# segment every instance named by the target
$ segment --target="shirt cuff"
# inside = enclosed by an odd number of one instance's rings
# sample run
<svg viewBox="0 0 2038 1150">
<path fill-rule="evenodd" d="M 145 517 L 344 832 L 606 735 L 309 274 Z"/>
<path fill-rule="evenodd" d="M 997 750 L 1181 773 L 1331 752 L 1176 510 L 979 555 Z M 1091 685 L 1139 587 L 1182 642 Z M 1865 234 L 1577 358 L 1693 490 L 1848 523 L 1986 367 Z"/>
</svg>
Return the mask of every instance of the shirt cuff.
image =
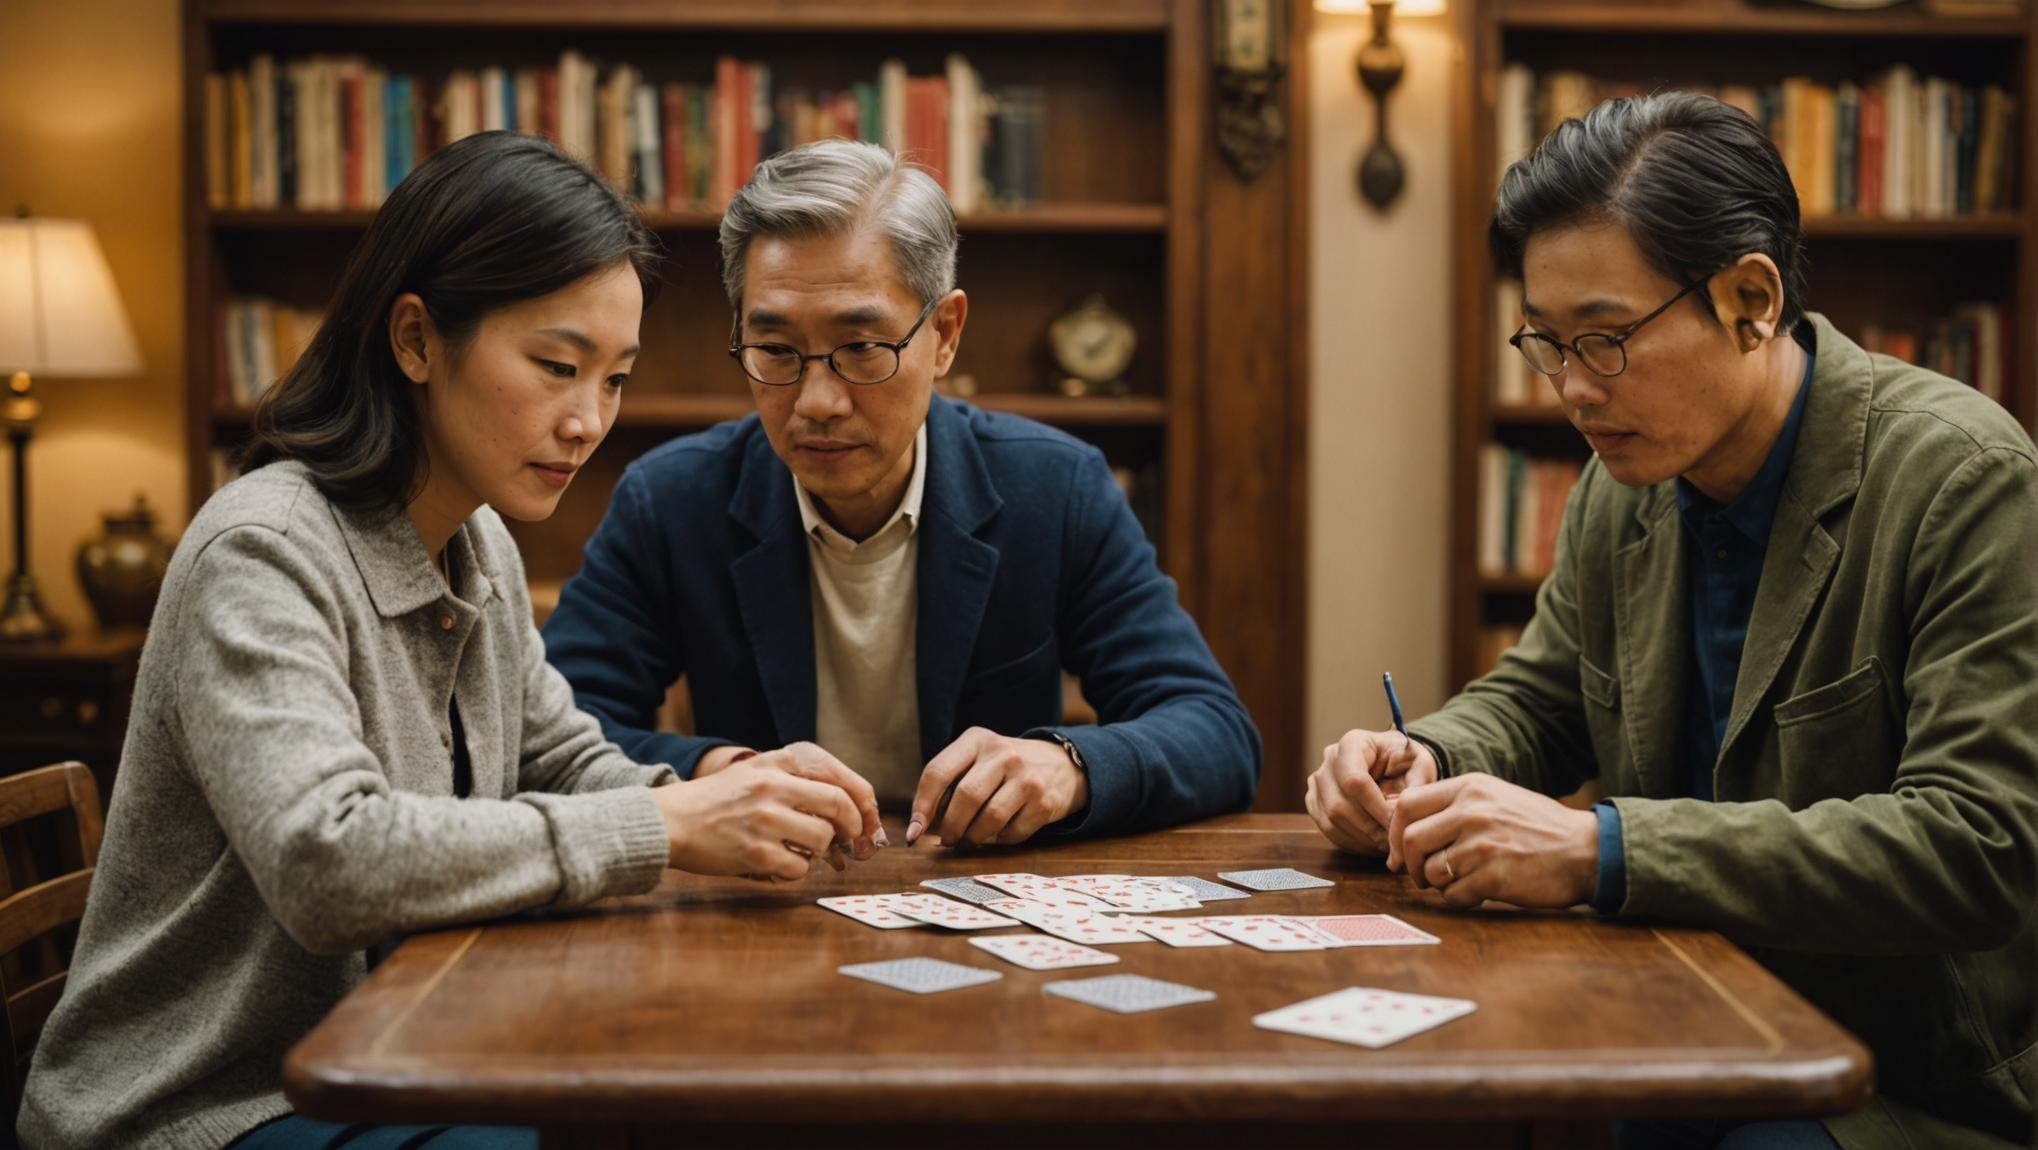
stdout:
<svg viewBox="0 0 2038 1150">
<path fill-rule="evenodd" d="M 1590 905 L 1598 913 L 1611 915 L 1618 912 L 1626 900 L 1626 879 L 1623 831 L 1619 812 L 1612 803 L 1600 802 L 1593 807 L 1599 821 L 1597 877 Z"/>
</svg>

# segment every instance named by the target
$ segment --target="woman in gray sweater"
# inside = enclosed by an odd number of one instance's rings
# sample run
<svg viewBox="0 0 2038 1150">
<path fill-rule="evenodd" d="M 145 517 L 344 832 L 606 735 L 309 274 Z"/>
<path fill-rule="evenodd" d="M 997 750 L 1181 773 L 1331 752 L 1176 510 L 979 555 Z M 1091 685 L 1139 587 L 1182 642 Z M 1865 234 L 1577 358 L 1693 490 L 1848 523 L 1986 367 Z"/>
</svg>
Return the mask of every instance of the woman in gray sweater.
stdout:
<svg viewBox="0 0 2038 1150">
<path fill-rule="evenodd" d="M 883 841 L 869 788 L 814 748 L 796 748 L 684 784 L 666 766 L 634 764 L 608 743 L 543 656 L 518 553 L 500 518 L 544 519 L 614 421 L 653 281 L 656 243 L 627 203 L 578 162 L 537 138 L 492 132 L 455 142 L 420 165 L 389 197 L 351 259 L 310 349 L 258 408 L 242 477 L 210 498 L 180 543 L 151 626 L 104 843 L 65 995 L 43 1034 L 26 1086 L 18 1131 L 29 1148 L 467 1148 L 533 1145 L 528 1130 L 341 1127 L 293 1116 L 279 1088 L 282 1056 L 363 977 L 369 948 L 418 930 L 543 907 L 562 909 L 653 888 L 665 868 L 792 879 L 847 847 L 862 858 Z"/>
</svg>

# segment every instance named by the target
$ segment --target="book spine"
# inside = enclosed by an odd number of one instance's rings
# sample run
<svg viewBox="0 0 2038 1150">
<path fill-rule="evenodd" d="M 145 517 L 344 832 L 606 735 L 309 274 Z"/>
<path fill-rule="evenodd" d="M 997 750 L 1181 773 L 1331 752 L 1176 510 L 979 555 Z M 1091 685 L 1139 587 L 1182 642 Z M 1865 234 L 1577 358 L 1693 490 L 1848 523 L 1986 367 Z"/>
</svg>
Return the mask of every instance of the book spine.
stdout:
<svg viewBox="0 0 2038 1150">
<path fill-rule="evenodd" d="M 229 121 L 231 132 L 229 202 L 236 208 L 252 207 L 252 152 L 249 87 L 246 74 L 234 71 L 229 78 Z"/>
<path fill-rule="evenodd" d="M 267 54 L 256 54 L 251 58 L 248 81 L 251 119 L 251 177 L 250 200 L 254 207 L 272 208 L 278 205 L 277 189 L 279 180 L 277 148 L 276 68 L 273 57 Z"/>
<path fill-rule="evenodd" d="M 685 86 L 669 81 L 661 89 L 662 114 L 661 123 L 663 149 L 661 158 L 663 167 L 665 204 L 669 210 L 677 211 L 685 208 L 689 193 L 687 128 L 689 120 Z"/>
<path fill-rule="evenodd" d="M 741 65 L 734 57 L 718 58 L 714 108 L 715 113 L 713 166 L 715 194 L 713 198 L 716 205 L 726 205 L 738 186 L 737 168 L 739 156 L 737 137 L 747 116 L 739 115 L 739 104 L 744 102 L 741 90 Z"/>
<path fill-rule="evenodd" d="M 1841 84 L 1836 91 L 1834 105 L 1834 153 L 1832 161 L 1835 185 L 1834 192 L 1834 210 L 1844 214 L 1853 214 L 1859 210 L 1858 163 L 1860 144 L 1860 91 L 1854 84 Z"/>
<path fill-rule="evenodd" d="M 1979 90 L 1973 87 L 1955 88 L 1954 95 L 1959 110 L 1956 163 L 1957 188 L 1956 193 L 1956 210 L 1963 215 L 1973 214 L 1976 209 L 1977 164 L 1980 129 Z"/>
<path fill-rule="evenodd" d="M 659 120 L 659 101 L 655 90 L 649 83 L 639 83 L 636 88 L 633 124 L 636 134 L 636 170 L 638 198 L 645 204 L 660 205 L 665 201 L 665 170 L 662 156 L 663 134 Z"/>
<path fill-rule="evenodd" d="M 227 79 L 222 73 L 211 73 L 206 76 L 204 83 L 206 135 L 206 181 L 208 204 L 214 210 L 226 208 L 232 203 L 228 158 L 230 147 L 230 121 L 228 113 Z"/>
</svg>

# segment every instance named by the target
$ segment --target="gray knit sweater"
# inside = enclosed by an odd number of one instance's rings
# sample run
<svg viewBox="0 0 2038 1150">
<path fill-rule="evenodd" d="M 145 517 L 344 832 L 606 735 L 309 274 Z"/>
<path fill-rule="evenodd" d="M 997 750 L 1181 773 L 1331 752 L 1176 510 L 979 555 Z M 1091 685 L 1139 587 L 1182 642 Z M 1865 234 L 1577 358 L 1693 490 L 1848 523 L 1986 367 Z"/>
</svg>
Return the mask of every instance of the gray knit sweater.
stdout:
<svg viewBox="0 0 2038 1150">
<path fill-rule="evenodd" d="M 40 1039 L 17 1127 L 28 1148 L 184 1148 L 214 1150 L 288 1108 L 279 1086 L 282 1056 L 364 976 L 363 948 L 409 932 L 539 907 L 566 908 L 654 887 L 668 858 L 662 819 L 645 787 L 672 780 L 670 769 L 629 762 L 575 706 L 569 686 L 545 661 L 516 547 L 495 512 L 483 507 L 449 543 L 458 594 L 448 592 L 405 514 L 355 515 L 326 501 L 297 464 L 270 465 L 227 486 L 207 502 L 176 550 L 149 633 L 108 826 L 66 993 Z M 454 798 L 448 712 L 456 694 L 472 762 L 473 798 Z"/>
</svg>

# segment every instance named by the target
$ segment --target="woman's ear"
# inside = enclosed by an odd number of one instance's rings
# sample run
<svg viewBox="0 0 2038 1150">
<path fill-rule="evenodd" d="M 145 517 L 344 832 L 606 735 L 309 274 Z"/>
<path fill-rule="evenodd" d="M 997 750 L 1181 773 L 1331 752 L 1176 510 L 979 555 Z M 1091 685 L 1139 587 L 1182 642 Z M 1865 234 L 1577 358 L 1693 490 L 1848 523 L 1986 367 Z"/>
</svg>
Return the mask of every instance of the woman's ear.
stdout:
<svg viewBox="0 0 2038 1150">
<path fill-rule="evenodd" d="M 1764 253 L 1749 253 L 1732 266 L 1716 274 L 1709 290 L 1716 313 L 1728 328 L 1741 352 L 1750 352 L 1777 335 L 1784 307 L 1784 290 L 1780 274 L 1772 259 Z"/>
<path fill-rule="evenodd" d="M 405 293 L 397 298 L 392 306 L 389 321 L 389 332 L 392 352 L 400 370 L 414 383 L 422 385 L 429 380 L 432 351 L 438 341 L 431 318 L 420 297 L 414 293 Z"/>
</svg>

